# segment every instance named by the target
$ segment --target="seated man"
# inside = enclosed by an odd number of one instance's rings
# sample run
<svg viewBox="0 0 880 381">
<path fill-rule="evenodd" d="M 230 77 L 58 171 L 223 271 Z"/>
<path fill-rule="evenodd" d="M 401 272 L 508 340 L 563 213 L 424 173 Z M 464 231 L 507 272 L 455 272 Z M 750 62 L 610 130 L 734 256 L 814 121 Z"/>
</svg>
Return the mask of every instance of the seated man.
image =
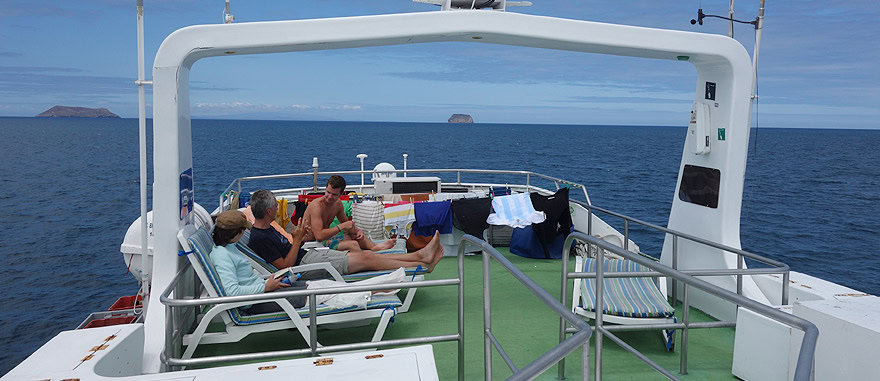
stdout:
<svg viewBox="0 0 880 381">
<path fill-rule="evenodd" d="M 318 198 L 309 203 L 302 220 L 312 230 L 304 236 L 305 241 L 320 240 L 323 245 L 332 249 L 345 250 L 365 250 L 378 251 L 388 249 L 395 245 L 397 239 L 391 239 L 379 244 L 375 243 L 349 220 L 346 215 L 340 197 L 344 191 L 346 183 L 342 176 L 334 175 L 328 179 L 324 196 Z M 339 224 L 331 228 L 330 225 L 336 217 L 339 220 Z M 343 233 L 343 237 L 340 241 L 337 237 L 339 233 Z"/>
<path fill-rule="evenodd" d="M 255 253 L 279 269 L 302 264 L 328 262 L 342 274 L 379 270 L 391 270 L 403 267 L 416 267 L 420 265 L 431 271 L 443 256 L 443 248 L 439 241 L 439 232 L 434 237 L 425 248 L 407 254 L 378 254 L 372 251 L 360 250 L 341 251 L 324 248 L 300 249 L 302 237 L 308 234 L 309 226 L 302 222 L 293 233 L 291 242 L 271 226 L 277 212 L 278 204 L 274 194 L 267 190 L 259 190 L 252 195 L 250 202 L 255 221 L 252 228 L 248 245 Z"/>
</svg>

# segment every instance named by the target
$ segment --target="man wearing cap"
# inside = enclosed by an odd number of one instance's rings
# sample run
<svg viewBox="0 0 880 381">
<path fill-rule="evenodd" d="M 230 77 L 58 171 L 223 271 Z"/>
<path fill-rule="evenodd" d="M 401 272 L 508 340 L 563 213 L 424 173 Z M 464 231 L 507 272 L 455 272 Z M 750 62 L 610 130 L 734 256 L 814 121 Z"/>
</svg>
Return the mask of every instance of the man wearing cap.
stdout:
<svg viewBox="0 0 880 381">
<path fill-rule="evenodd" d="M 313 248 L 306 251 L 300 248 L 303 236 L 308 233 L 309 225 L 301 222 L 293 234 L 293 242 L 288 241 L 284 236 L 271 226 L 276 214 L 278 206 L 274 194 L 268 190 L 258 190 L 251 197 L 251 210 L 255 219 L 248 245 L 259 256 L 276 267 L 281 268 L 302 264 L 328 262 L 342 274 L 376 270 L 392 270 L 401 267 L 415 267 L 420 265 L 431 271 L 442 257 L 443 249 L 436 234 L 426 247 L 415 252 L 403 254 L 378 254 L 372 251 L 356 249 L 343 251 L 324 248 Z"/>
</svg>

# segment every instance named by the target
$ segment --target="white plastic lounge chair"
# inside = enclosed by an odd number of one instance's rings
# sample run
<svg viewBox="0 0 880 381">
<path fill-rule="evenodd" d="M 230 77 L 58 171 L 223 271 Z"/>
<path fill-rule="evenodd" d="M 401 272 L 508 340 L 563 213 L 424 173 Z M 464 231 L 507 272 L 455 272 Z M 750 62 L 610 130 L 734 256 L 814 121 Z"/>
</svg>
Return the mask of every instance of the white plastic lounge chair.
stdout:
<svg viewBox="0 0 880 381">
<path fill-rule="evenodd" d="M 243 314 L 238 307 L 255 304 L 252 302 L 225 303 L 213 306 L 205 312 L 195 330 L 190 334 L 184 336 L 183 343 L 186 347 L 182 359 L 191 358 L 198 345 L 205 344 L 237 342 L 251 333 L 297 328 L 305 342 L 309 344 L 308 316 L 309 310 L 308 305 L 299 309 L 294 308 L 285 298 L 267 300 L 281 306 L 282 312 L 253 315 Z M 320 303 L 316 308 L 318 325 L 344 325 L 380 317 L 380 321 L 372 338 L 372 342 L 380 341 L 392 318 L 402 304 L 396 295 L 373 295 L 365 310 L 351 307 L 334 309 Z M 196 273 L 206 290 L 209 297 L 227 296 L 209 256 L 210 250 L 214 247 L 213 242 L 205 228 L 196 229 L 188 224 L 178 233 L 178 237 Z M 220 317 L 225 326 L 224 332 L 206 332 L 208 325 L 216 317 Z M 303 271 L 319 269 L 336 271 L 327 263 L 298 266 L 294 271 Z"/>
<path fill-rule="evenodd" d="M 603 293 L 604 297 L 603 314 L 603 322 L 615 324 L 649 324 L 672 323 L 677 322 L 674 314 L 675 310 L 668 302 L 665 296 L 651 278 L 640 277 L 638 278 L 605 278 Z M 572 301 L 572 311 L 577 314 L 590 319 L 595 319 L 596 279 L 575 279 Z M 638 272 L 651 270 L 632 261 L 624 259 L 611 258 L 604 260 L 604 272 Z M 580 272 L 595 273 L 597 260 L 593 258 L 588 258 L 578 255 L 576 259 L 575 269 Z M 666 350 L 674 351 L 674 336 L 675 330 L 664 330 L 662 335 L 666 346 Z"/>
<path fill-rule="evenodd" d="M 250 260 L 253 267 L 260 275 L 267 276 L 274 273 L 279 270 L 273 265 L 263 259 L 247 246 L 250 233 L 247 229 L 237 244 L 238 249 Z M 394 270 L 389 270 L 367 271 L 342 275 L 332 266 L 328 266 L 325 270 L 335 279 L 342 279 L 347 282 L 351 282 L 363 280 L 390 273 Z M 414 268 L 406 268 L 405 270 L 409 280 L 419 281 L 424 280 L 424 274 L 427 273 L 427 268 L 419 266 Z M 417 288 L 407 288 L 407 293 L 402 305 L 398 309 L 397 313 L 404 313 L 408 311 L 416 294 Z M 392 248 L 391 249 L 380 251 L 379 254 L 390 253 L 397 253 L 402 252 L 398 249 Z M 321 246 L 316 246 L 312 245 L 311 247 L 319 249 L 324 248 Z M 401 250 L 405 253 L 405 249 Z"/>
</svg>

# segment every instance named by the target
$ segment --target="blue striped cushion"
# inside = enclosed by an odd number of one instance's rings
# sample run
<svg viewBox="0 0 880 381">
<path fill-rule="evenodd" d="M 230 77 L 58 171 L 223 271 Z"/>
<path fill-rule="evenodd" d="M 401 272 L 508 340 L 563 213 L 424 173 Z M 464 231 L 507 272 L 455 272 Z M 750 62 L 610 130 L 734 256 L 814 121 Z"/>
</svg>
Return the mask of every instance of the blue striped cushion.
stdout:
<svg viewBox="0 0 880 381">
<path fill-rule="evenodd" d="M 604 278 L 604 299 L 603 313 L 613 315 L 625 317 L 648 318 L 673 317 L 675 310 L 667 301 L 650 277 L 640 277 L 638 278 Z M 632 261 L 621 259 L 605 259 L 605 272 L 630 272 L 649 271 L 651 270 Z M 595 279 L 583 279 L 581 291 L 584 296 L 582 300 L 584 309 L 595 312 Z M 596 273 L 596 260 L 592 258 L 585 258 L 583 271 L 589 273 Z"/>
<path fill-rule="evenodd" d="M 219 296 L 227 296 L 212 261 L 209 255 L 214 246 L 213 241 L 203 226 L 197 230 L 188 240 L 195 256 Z M 286 313 L 279 312 L 255 315 L 242 314 L 237 307 L 226 311 L 236 325 L 248 325 L 279 321 L 288 320 Z M 402 305 L 401 301 L 395 295 L 379 296 L 374 295 L 367 304 L 368 309 L 381 308 L 395 308 Z M 322 304 L 317 306 L 316 311 L 318 316 L 329 314 L 357 310 L 354 306 L 338 309 L 334 309 Z M 238 245 L 239 249 L 248 256 L 252 255 L 273 268 L 275 267 L 265 262 L 244 245 Z M 310 309 L 306 306 L 297 310 L 300 316 L 307 317 Z"/>
</svg>

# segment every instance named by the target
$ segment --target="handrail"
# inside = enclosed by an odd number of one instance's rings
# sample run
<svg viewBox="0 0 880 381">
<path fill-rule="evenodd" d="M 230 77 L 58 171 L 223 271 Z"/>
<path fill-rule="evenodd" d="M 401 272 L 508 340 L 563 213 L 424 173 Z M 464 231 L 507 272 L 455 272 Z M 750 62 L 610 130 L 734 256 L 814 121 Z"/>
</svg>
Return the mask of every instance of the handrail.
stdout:
<svg viewBox="0 0 880 381">
<path fill-rule="evenodd" d="M 484 297 L 483 301 L 484 315 L 484 353 L 485 369 L 484 378 L 490 380 L 492 375 L 491 367 L 492 361 L 491 345 L 496 348 L 509 367 L 515 373 L 507 380 L 530 380 L 551 367 L 570 353 L 579 347 L 583 347 L 582 356 L 583 373 L 586 380 L 589 367 L 589 342 L 592 332 L 588 324 L 566 308 L 565 304 L 558 301 L 487 242 L 466 233 L 459 242 L 458 257 L 463 259 L 467 243 L 479 246 L 483 252 L 483 281 Z M 489 263 L 492 258 L 499 262 L 511 275 L 528 289 L 544 303 L 560 316 L 560 320 L 564 320 L 579 328 L 579 332 L 564 340 L 521 369 L 517 369 L 491 331 L 491 294 L 489 274 Z"/>
<path fill-rule="evenodd" d="M 563 248 L 562 266 L 563 270 L 563 286 L 560 299 L 564 304 L 568 277 L 568 259 L 570 247 L 576 239 L 598 246 L 597 255 L 597 263 L 604 263 L 604 249 L 682 282 L 684 287 L 683 310 L 684 319 L 682 345 L 686 347 L 688 328 L 699 328 L 693 324 L 689 324 L 688 317 L 689 308 L 687 286 L 693 287 L 741 306 L 769 318 L 804 331 L 794 376 L 794 380 L 809 380 L 812 369 L 818 333 L 818 329 L 813 323 L 801 318 L 778 310 L 674 269 L 631 252 L 605 241 L 580 232 L 573 232 L 566 238 Z M 601 364 L 602 336 L 606 335 L 619 344 L 624 343 L 603 326 L 603 310 L 604 266 L 596 265 L 596 276 L 595 328 L 597 332 L 596 341 L 596 378 L 601 379 Z M 670 373 L 631 347 L 624 345 L 622 346 L 668 377 L 672 377 Z M 560 339 L 566 334 L 565 322 L 560 319 Z M 564 362 L 560 361 L 559 376 L 564 377 Z M 686 364 L 685 354 L 682 353 L 682 367 Z"/>
<path fill-rule="evenodd" d="M 457 183 L 461 183 L 460 178 L 462 173 L 475 173 L 490 174 L 513 175 L 522 175 L 526 176 L 526 187 L 531 189 L 530 178 L 534 176 L 553 182 L 557 187 L 562 184 L 582 189 L 588 204 L 590 201 L 585 185 L 554 177 L 530 171 L 514 170 L 461 169 L 451 168 L 446 169 L 416 169 L 394 170 L 383 170 L 382 173 L 458 173 L 458 179 Z M 300 173 L 294 173 L 252 176 L 237 178 L 232 181 L 220 194 L 224 195 L 235 187 L 241 193 L 241 185 L 242 181 L 269 180 L 302 177 L 307 177 L 312 178 L 317 175 L 315 172 L 302 172 Z M 355 170 L 351 171 L 329 171 L 317 172 L 318 175 L 346 175 L 371 174 L 377 171 L 373 170 Z M 221 207 L 223 202 L 221 195 Z"/>
<path fill-rule="evenodd" d="M 742 294 L 742 276 L 749 274 L 762 274 L 781 273 L 783 277 L 781 291 L 781 304 L 786 305 L 789 299 L 789 289 L 790 267 L 785 263 L 753 253 L 675 230 L 660 226 L 583 202 L 572 199 L 568 200 L 588 209 L 588 229 L 587 234 L 592 234 L 591 230 L 593 209 L 625 220 L 624 243 L 628 245 L 628 222 L 632 222 L 673 235 L 672 250 L 672 268 L 677 270 L 677 249 L 679 237 L 738 255 L 737 271 L 732 274 L 724 274 L 717 270 L 700 270 L 707 273 L 703 274 L 690 271 L 686 272 L 691 275 L 737 275 L 737 294 Z M 743 269 L 744 265 L 743 257 L 747 257 L 767 265 L 774 267 L 757 270 L 758 269 Z M 677 288 L 673 279 L 673 300 L 676 299 Z M 710 274 L 714 271 L 719 273 Z"/>
<path fill-rule="evenodd" d="M 159 358 L 166 366 L 174 367 L 215 364 L 219 362 L 263 360 L 273 358 L 306 355 L 313 355 L 318 352 L 315 329 L 317 321 L 315 310 L 316 296 L 351 292 L 372 291 L 406 288 L 431 287 L 457 285 L 459 290 L 458 307 L 458 333 L 452 334 L 420 337 L 336 345 L 319 347 L 321 352 L 331 352 L 395 346 L 421 344 L 450 341 L 459 341 L 459 354 L 458 363 L 460 380 L 464 380 L 463 283 L 463 255 L 458 258 L 458 278 L 365 285 L 332 287 L 317 289 L 289 290 L 249 295 L 210 297 L 195 299 L 181 299 L 169 297 L 191 265 L 187 263 L 177 274 L 160 296 L 160 302 L 166 306 L 166 344 Z M 256 302 L 286 298 L 293 296 L 307 296 L 310 309 L 309 322 L 311 333 L 310 347 L 305 349 L 274 351 L 184 359 L 174 357 L 168 353 L 174 345 L 172 339 L 178 323 L 172 319 L 174 307 L 192 307 L 204 305 L 244 302 Z"/>
</svg>

